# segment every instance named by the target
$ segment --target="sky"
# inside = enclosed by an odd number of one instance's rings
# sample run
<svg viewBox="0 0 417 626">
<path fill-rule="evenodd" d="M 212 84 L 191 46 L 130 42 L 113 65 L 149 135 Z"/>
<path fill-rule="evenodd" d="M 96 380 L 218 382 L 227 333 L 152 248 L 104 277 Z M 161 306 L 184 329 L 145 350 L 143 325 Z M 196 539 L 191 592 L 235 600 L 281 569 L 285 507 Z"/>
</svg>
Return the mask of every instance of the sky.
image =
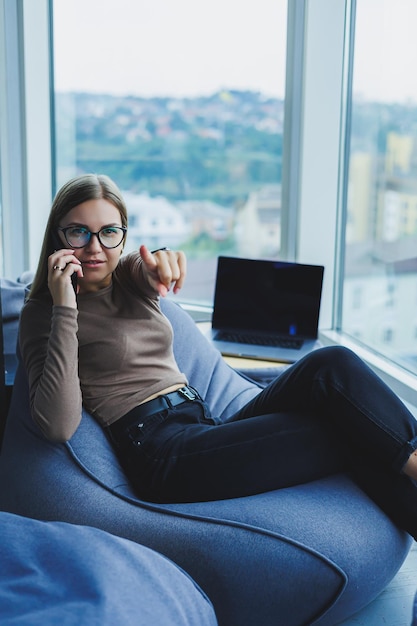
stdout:
<svg viewBox="0 0 417 626">
<path fill-rule="evenodd" d="M 243 2 L 239 0 L 54 0 L 55 80 L 55 88 L 59 91 L 87 91 L 99 93 L 132 94 L 147 96 L 169 95 L 184 96 L 206 95 L 223 88 L 256 90 L 268 95 L 284 97 L 285 88 L 286 0 L 261 0 Z"/>
<path fill-rule="evenodd" d="M 126 95 L 159 96 L 186 96 L 207 95 L 224 88 L 254 90 L 281 98 L 285 93 L 286 0 L 102 0 L 54 0 L 55 62 L 55 86 L 58 91 L 83 91 Z M 417 37 L 415 32 L 417 21 L 417 0 L 357 0 L 357 15 L 354 84 L 354 94 L 368 100 L 388 102 L 417 101 Z"/>
<path fill-rule="evenodd" d="M 410 100 L 417 104 L 417 38 L 416 34 L 417 16 L 417 0 L 357 0 L 356 42 L 355 51 L 354 91 L 366 99 L 386 102 L 404 102 Z"/>
</svg>

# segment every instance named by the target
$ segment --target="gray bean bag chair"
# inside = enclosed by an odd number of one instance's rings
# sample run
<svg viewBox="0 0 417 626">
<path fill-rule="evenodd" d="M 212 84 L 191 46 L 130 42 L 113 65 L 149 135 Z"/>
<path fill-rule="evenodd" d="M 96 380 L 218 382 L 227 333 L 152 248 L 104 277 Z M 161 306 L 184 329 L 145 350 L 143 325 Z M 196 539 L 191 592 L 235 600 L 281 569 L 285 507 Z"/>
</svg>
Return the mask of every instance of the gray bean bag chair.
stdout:
<svg viewBox="0 0 417 626">
<path fill-rule="evenodd" d="M 396 574 L 407 554 L 411 543 L 410 537 L 396 528 L 390 520 L 358 487 L 347 475 L 339 474 L 309 483 L 249 497 L 202 503 L 156 505 L 139 500 L 132 491 L 107 439 L 98 424 L 85 412 L 78 430 L 67 444 L 54 444 L 46 441 L 30 417 L 26 376 L 23 367 L 19 365 L 0 460 L 0 509 L 41 520 L 57 520 L 96 527 L 142 544 L 167 556 L 187 572 L 207 594 L 214 606 L 220 626 L 297 626 L 314 624 L 329 626 L 349 617 L 376 597 Z M 186 312 L 172 301 L 164 300 L 162 305 L 175 330 L 174 350 L 179 365 L 209 404 L 214 414 L 225 419 L 258 392 L 258 387 L 227 366 L 217 351 L 209 345 Z M 3 290 L 3 299 L 7 301 L 7 290 Z"/>
<path fill-rule="evenodd" d="M 205 595 L 186 574 L 166 558 L 144 546 L 109 534 L 97 529 L 58 522 L 43 522 L 2 512 L 0 516 L 0 623 L 4 626 L 85 626 L 216 626 L 217 622 L 213 608 Z"/>
</svg>

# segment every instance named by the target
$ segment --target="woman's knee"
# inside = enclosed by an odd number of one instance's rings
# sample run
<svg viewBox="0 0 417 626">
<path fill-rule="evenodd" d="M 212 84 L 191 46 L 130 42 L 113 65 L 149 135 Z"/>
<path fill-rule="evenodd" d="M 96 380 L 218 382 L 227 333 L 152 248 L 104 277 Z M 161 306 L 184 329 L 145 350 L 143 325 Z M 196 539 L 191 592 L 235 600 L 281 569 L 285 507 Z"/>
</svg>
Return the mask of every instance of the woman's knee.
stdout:
<svg viewBox="0 0 417 626">
<path fill-rule="evenodd" d="M 312 352 L 310 356 L 324 366 L 330 366 L 333 368 L 337 368 L 341 367 L 344 369 L 352 367 L 356 367 L 364 365 L 363 361 L 350 349 L 343 346 L 336 345 L 334 346 L 329 346 L 321 348 Z"/>
</svg>

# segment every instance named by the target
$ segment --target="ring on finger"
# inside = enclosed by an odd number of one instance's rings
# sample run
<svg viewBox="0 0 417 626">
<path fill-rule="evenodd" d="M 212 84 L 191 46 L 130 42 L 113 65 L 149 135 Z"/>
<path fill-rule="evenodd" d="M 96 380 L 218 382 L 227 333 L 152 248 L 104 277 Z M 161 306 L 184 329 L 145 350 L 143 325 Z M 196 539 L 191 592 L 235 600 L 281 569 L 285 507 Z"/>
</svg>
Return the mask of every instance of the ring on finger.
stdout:
<svg viewBox="0 0 417 626">
<path fill-rule="evenodd" d="M 54 265 L 52 269 L 55 270 L 62 270 L 62 268 L 58 265 Z"/>
</svg>

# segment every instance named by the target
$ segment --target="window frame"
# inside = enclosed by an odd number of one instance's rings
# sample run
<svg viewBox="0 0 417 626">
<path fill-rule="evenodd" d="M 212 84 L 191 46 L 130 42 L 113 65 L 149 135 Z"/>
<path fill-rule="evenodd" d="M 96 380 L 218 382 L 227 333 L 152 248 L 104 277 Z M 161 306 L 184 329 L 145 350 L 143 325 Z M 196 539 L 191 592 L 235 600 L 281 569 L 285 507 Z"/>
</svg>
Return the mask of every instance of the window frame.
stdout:
<svg viewBox="0 0 417 626">
<path fill-rule="evenodd" d="M 5 276 L 10 275 L 15 266 L 18 273 L 22 271 L 27 258 L 24 252 L 27 248 L 25 234 L 27 230 L 24 220 L 24 212 L 23 208 L 26 203 L 24 161 L 24 133 L 22 103 L 23 99 L 22 70 L 22 11 L 19 3 L 9 0 L 0 0 L 0 44 L 2 48 L 0 56 L 0 150 L 2 209 L 2 248 L 3 252 L 2 269 Z M 13 211 L 5 209 L 13 206 Z M 17 254 L 12 254 L 14 248 Z"/>
<path fill-rule="evenodd" d="M 4 257 L 3 272 L 5 276 L 16 278 L 24 271 L 36 267 L 52 197 L 51 166 L 51 76 L 49 0 L 0 0 L 0 40 L 3 44 L 0 65 L 0 108 L 0 153 L 3 212 L 3 247 Z"/>
<path fill-rule="evenodd" d="M 346 199 L 346 135 L 349 131 L 349 111 L 347 107 L 352 56 L 352 40 L 355 0 L 290 0 L 288 8 L 287 71 L 285 105 L 282 248 L 288 260 L 322 264 L 326 266 L 320 322 L 320 337 L 325 344 L 341 344 L 352 348 L 379 373 L 394 390 L 408 402 L 417 405 L 417 377 L 345 337 L 339 332 L 343 273 L 344 226 Z M 3 209 L 4 275 L 15 279 L 23 270 L 35 269 L 52 197 L 52 165 L 53 159 L 51 122 L 53 118 L 52 94 L 51 0 L 0 0 L 0 39 L 3 47 L 0 64 L 0 96 L 0 169 Z M 320 160 L 316 157 L 320 145 Z"/>
<path fill-rule="evenodd" d="M 346 221 L 352 72 L 354 50 L 353 46 L 356 0 L 316 0 L 308 4 L 305 26 L 304 105 L 300 187 L 298 261 L 315 263 L 326 256 L 325 269 L 324 293 L 320 323 L 320 339 L 324 345 L 342 345 L 353 350 L 412 408 L 417 406 L 417 376 L 345 334 L 341 330 L 342 303 L 344 270 L 344 233 Z M 311 236 L 318 228 L 320 232 L 320 239 Z M 320 163 L 317 157 L 317 144 L 321 147 Z M 314 205 L 314 199 L 320 198 L 318 210 Z M 332 93 L 327 93 L 328 85 L 332 85 Z M 325 99 L 327 106 L 322 106 Z"/>
</svg>

